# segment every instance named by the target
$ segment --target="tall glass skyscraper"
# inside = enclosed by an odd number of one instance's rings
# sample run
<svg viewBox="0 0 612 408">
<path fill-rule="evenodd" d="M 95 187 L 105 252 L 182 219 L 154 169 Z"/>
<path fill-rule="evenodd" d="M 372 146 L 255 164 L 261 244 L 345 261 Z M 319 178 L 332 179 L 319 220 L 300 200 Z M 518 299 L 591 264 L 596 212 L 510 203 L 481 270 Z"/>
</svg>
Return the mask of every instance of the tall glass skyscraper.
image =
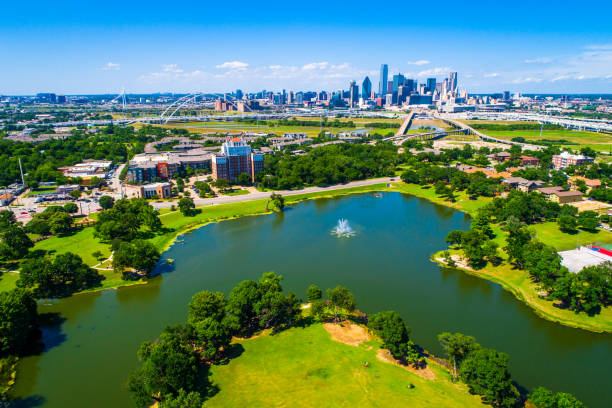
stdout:
<svg viewBox="0 0 612 408">
<path fill-rule="evenodd" d="M 365 101 L 371 97 L 372 85 L 370 80 L 368 76 L 367 75 L 362 83 L 362 97 Z"/>
<path fill-rule="evenodd" d="M 432 93 L 433 94 L 436 88 L 436 78 L 428 78 L 427 81 L 427 91 Z"/>
<path fill-rule="evenodd" d="M 380 73 L 379 92 L 379 96 L 382 97 L 387 94 L 388 71 L 388 65 L 386 64 L 382 64 L 381 66 Z"/>
</svg>

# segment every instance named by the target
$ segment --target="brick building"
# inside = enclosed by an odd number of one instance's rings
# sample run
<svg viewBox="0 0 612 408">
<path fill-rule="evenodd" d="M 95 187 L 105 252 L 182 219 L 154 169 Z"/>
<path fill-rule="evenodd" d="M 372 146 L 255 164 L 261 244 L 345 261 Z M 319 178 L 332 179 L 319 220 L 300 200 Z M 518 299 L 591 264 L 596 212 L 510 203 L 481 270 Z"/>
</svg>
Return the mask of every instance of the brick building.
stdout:
<svg viewBox="0 0 612 408">
<path fill-rule="evenodd" d="M 255 175 L 263 170 L 263 155 L 258 153 L 253 153 L 251 147 L 241 138 L 234 138 L 223 143 L 221 153 L 213 155 L 211 163 L 212 167 L 212 175 L 213 179 L 224 179 L 234 183 L 236 182 L 238 177 L 241 173 L 247 173 L 253 182 L 255 179 Z"/>
</svg>

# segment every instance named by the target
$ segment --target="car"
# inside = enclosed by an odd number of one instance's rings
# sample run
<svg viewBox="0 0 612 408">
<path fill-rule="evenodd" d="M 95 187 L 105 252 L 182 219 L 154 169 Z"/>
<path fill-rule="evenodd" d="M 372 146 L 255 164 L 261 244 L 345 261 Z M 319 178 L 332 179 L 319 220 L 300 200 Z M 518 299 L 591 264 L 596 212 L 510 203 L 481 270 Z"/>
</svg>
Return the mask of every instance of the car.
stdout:
<svg viewBox="0 0 612 408">
<path fill-rule="evenodd" d="M 23 210 L 20 214 L 24 215 L 28 215 L 28 212 L 24 211 Z"/>
</svg>

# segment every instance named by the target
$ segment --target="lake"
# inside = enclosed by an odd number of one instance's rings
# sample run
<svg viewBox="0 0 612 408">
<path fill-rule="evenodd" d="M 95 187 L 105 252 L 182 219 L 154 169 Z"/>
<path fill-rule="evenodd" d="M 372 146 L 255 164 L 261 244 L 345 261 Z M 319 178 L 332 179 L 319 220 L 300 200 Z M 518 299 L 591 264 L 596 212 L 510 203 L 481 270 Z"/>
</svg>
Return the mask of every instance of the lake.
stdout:
<svg viewBox="0 0 612 408">
<path fill-rule="evenodd" d="M 241 280 L 256 279 L 264 272 L 272 270 L 284 276 L 283 287 L 304 298 L 307 286 L 313 283 L 325 288 L 343 285 L 354 291 L 359 309 L 368 313 L 392 309 L 398 311 L 412 330 L 412 340 L 434 353 L 441 354 L 436 335 L 444 331 L 456 331 L 475 336 L 481 344 L 510 354 L 511 374 L 524 387 L 543 385 L 553 390 L 572 392 L 591 407 L 609 407 L 611 399 L 612 336 L 592 333 L 559 325 L 542 319 L 498 285 L 457 271 L 443 268 L 429 261 L 430 254 L 446 246 L 444 240 L 448 230 L 469 228 L 469 217 L 458 211 L 431 203 L 423 199 L 397 193 L 385 193 L 380 196 L 368 193 L 299 203 L 284 213 L 249 217 L 208 225 L 182 237 L 164 254 L 158 270 L 160 274 L 149 284 L 75 296 L 40 307 L 40 313 L 57 313 L 56 319 L 44 327 L 45 353 L 22 360 L 14 393 L 22 398 L 19 405 L 31 407 L 118 407 L 131 406 L 124 384 L 128 373 L 137 366 L 136 352 L 141 341 L 152 340 L 168 325 L 184 322 L 187 316 L 187 304 L 194 293 L 204 289 L 227 292 Z M 352 238 L 338 238 L 330 233 L 340 218 L 345 218 L 357 232 Z M 171 267 L 163 259 L 175 259 Z"/>
</svg>

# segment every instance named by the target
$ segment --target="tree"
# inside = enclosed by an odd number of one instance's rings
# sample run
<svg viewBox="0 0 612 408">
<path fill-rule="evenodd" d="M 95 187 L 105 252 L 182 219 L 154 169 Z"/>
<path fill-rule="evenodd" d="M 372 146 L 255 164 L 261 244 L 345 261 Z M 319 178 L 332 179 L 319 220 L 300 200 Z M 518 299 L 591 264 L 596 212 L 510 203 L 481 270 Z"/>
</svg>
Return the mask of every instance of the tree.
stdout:
<svg viewBox="0 0 612 408">
<path fill-rule="evenodd" d="M 38 298 L 55 298 L 68 296 L 76 292 L 99 285 L 103 278 L 97 271 L 84 264 L 79 255 L 69 252 L 55 256 L 52 260 L 48 258 L 42 258 L 30 259 L 23 263 L 19 279 L 16 284 L 20 287 L 33 288 L 34 295 Z"/>
<path fill-rule="evenodd" d="M 126 278 L 131 277 L 132 274 L 126 272 L 126 268 L 130 268 L 140 275 L 148 276 L 155 267 L 160 258 L 160 254 L 156 247 L 149 241 L 137 239 L 132 242 L 121 242 L 118 248 L 113 255 L 113 269 L 124 274 Z"/>
<path fill-rule="evenodd" d="M 189 197 L 184 197 L 180 199 L 178 203 L 178 207 L 181 212 L 184 216 L 190 216 L 195 215 L 195 205 L 193 199 Z"/>
<path fill-rule="evenodd" d="M 574 233 L 577 231 L 577 227 L 578 223 L 575 217 L 568 215 L 562 215 L 558 218 L 557 222 L 561 231 L 568 233 Z"/>
<path fill-rule="evenodd" d="M 311 314 L 315 319 L 319 320 L 323 320 L 325 316 L 326 310 L 326 302 L 322 300 L 316 300 L 311 303 Z"/>
<path fill-rule="evenodd" d="M 413 170 L 407 170 L 402 173 L 400 177 L 403 182 L 413 184 L 419 184 L 420 178 L 419 180 L 419 176 L 417 172 Z"/>
<path fill-rule="evenodd" d="M 104 195 L 99 198 L 98 202 L 101 208 L 105 210 L 109 209 L 113 207 L 115 201 L 113 197 L 106 195 Z"/>
<path fill-rule="evenodd" d="M 73 220 L 71 216 L 67 213 L 62 211 L 57 211 L 50 215 L 47 221 L 49 228 L 50 232 L 54 235 L 65 233 L 69 232 L 72 228 Z"/>
<path fill-rule="evenodd" d="M 529 402 L 537 408 L 585 408 L 584 404 L 575 398 L 572 394 L 566 393 L 556 393 L 556 394 L 544 387 L 541 386 L 534 389 L 529 395 Z"/>
<path fill-rule="evenodd" d="M 28 250 L 34 246 L 34 244 L 28 236 L 23 228 L 16 225 L 12 225 L 0 231 L 0 259 L 8 261 L 20 259 L 28 254 Z"/>
<path fill-rule="evenodd" d="M 514 407 L 519 397 L 519 393 L 513 383 L 510 375 L 508 371 L 508 355 L 491 349 L 481 348 L 468 355 L 461 364 L 459 372 L 462 379 L 469 387 L 471 392 L 482 395 L 484 400 L 496 407 Z"/>
<path fill-rule="evenodd" d="M 275 193 L 271 193 L 270 200 L 273 204 L 279 211 L 283 211 L 285 206 L 285 201 L 284 197 L 280 194 Z"/>
<path fill-rule="evenodd" d="M 9 210 L 0 210 L 0 230 L 3 230 L 8 228 L 9 227 L 13 226 L 17 226 L 17 221 L 14 212 Z"/>
<path fill-rule="evenodd" d="M 248 280 L 241 282 L 232 289 L 228 297 L 227 303 L 228 325 L 236 334 L 243 334 L 247 333 L 253 329 L 256 320 L 256 316 L 254 311 L 256 303 L 260 300 L 261 296 L 259 286 L 256 281 Z"/>
<path fill-rule="evenodd" d="M 195 324 L 207 318 L 211 318 L 220 322 L 225 315 L 225 310 L 227 303 L 224 293 L 218 292 L 202 291 L 194 294 L 188 306 L 189 310 L 188 321 L 191 324 Z"/>
<path fill-rule="evenodd" d="M 388 349 L 395 358 L 404 361 L 407 350 L 407 345 L 409 341 L 409 330 L 404 323 L 403 319 L 394 311 L 385 311 L 369 316 L 368 321 L 368 327 L 374 331 L 376 335 L 382 339 L 384 348 Z"/>
<path fill-rule="evenodd" d="M 450 245 L 461 245 L 462 235 L 463 237 L 463 231 L 459 230 L 453 230 L 448 233 L 446 237 L 446 242 Z"/>
<path fill-rule="evenodd" d="M 79 199 L 81 197 L 82 193 L 82 191 L 78 190 L 74 190 L 69 193 L 69 196 L 75 199 Z"/>
<path fill-rule="evenodd" d="M 129 376 L 127 385 L 134 401 L 138 407 L 143 408 L 150 406 L 153 400 L 160 402 L 166 399 L 178 397 L 181 389 L 185 392 L 196 391 L 198 384 L 199 358 L 196 352 L 190 344 L 191 339 L 187 329 L 181 326 L 167 328 L 156 343 L 144 342 L 137 353 L 142 365 Z"/>
<path fill-rule="evenodd" d="M 165 397 L 163 401 L 158 404 L 158 408 L 202 408 L 204 403 L 202 396 L 198 392 L 194 391 L 187 393 L 184 389 L 180 389 L 177 396 L 169 395 Z"/>
<path fill-rule="evenodd" d="M 72 214 L 77 213 L 79 209 L 77 205 L 75 203 L 69 202 L 64 205 L 64 209 L 67 213 Z"/>
<path fill-rule="evenodd" d="M 15 289 L 10 291 L 0 292 L 0 358 L 9 355 L 20 354 L 26 351 L 31 345 L 33 340 L 39 336 L 38 323 L 37 304 L 30 292 L 22 289 Z"/>
<path fill-rule="evenodd" d="M 228 179 L 227 181 L 226 179 L 219 178 L 213 183 L 215 187 L 217 187 L 220 191 L 224 192 L 225 191 L 231 187 L 231 184 Z"/>
<path fill-rule="evenodd" d="M 322 298 L 322 291 L 318 286 L 313 284 L 309 286 L 306 293 L 307 299 L 309 302 L 313 302 Z"/>
<path fill-rule="evenodd" d="M 438 339 L 448 358 L 451 362 L 453 366 L 453 375 L 456 380 L 458 376 L 458 367 L 465 358 L 480 347 L 475 338 L 461 333 L 456 333 L 452 334 L 448 332 L 445 332 L 438 335 Z"/>
<path fill-rule="evenodd" d="M 327 290 L 327 293 L 330 305 L 334 307 L 334 314 L 336 322 L 338 318 L 338 311 L 343 310 L 350 313 L 355 310 L 355 299 L 353 294 L 345 287 L 341 286 L 337 286 L 336 288 Z"/>
<path fill-rule="evenodd" d="M 530 242 L 532 238 L 531 234 L 527 228 L 521 227 L 515 231 L 506 238 L 506 246 L 504 249 L 508 255 L 508 260 L 515 263 L 521 270 L 524 266 L 524 260 L 523 249 L 526 244 Z"/>
<path fill-rule="evenodd" d="M 237 178 L 237 182 L 239 185 L 248 186 L 252 184 L 252 179 L 250 175 L 246 173 L 240 173 Z"/>
<path fill-rule="evenodd" d="M 592 232 L 596 231 L 599 224 L 599 217 L 597 212 L 593 211 L 584 211 L 579 213 L 577 222 L 580 227 L 584 229 Z"/>
</svg>

